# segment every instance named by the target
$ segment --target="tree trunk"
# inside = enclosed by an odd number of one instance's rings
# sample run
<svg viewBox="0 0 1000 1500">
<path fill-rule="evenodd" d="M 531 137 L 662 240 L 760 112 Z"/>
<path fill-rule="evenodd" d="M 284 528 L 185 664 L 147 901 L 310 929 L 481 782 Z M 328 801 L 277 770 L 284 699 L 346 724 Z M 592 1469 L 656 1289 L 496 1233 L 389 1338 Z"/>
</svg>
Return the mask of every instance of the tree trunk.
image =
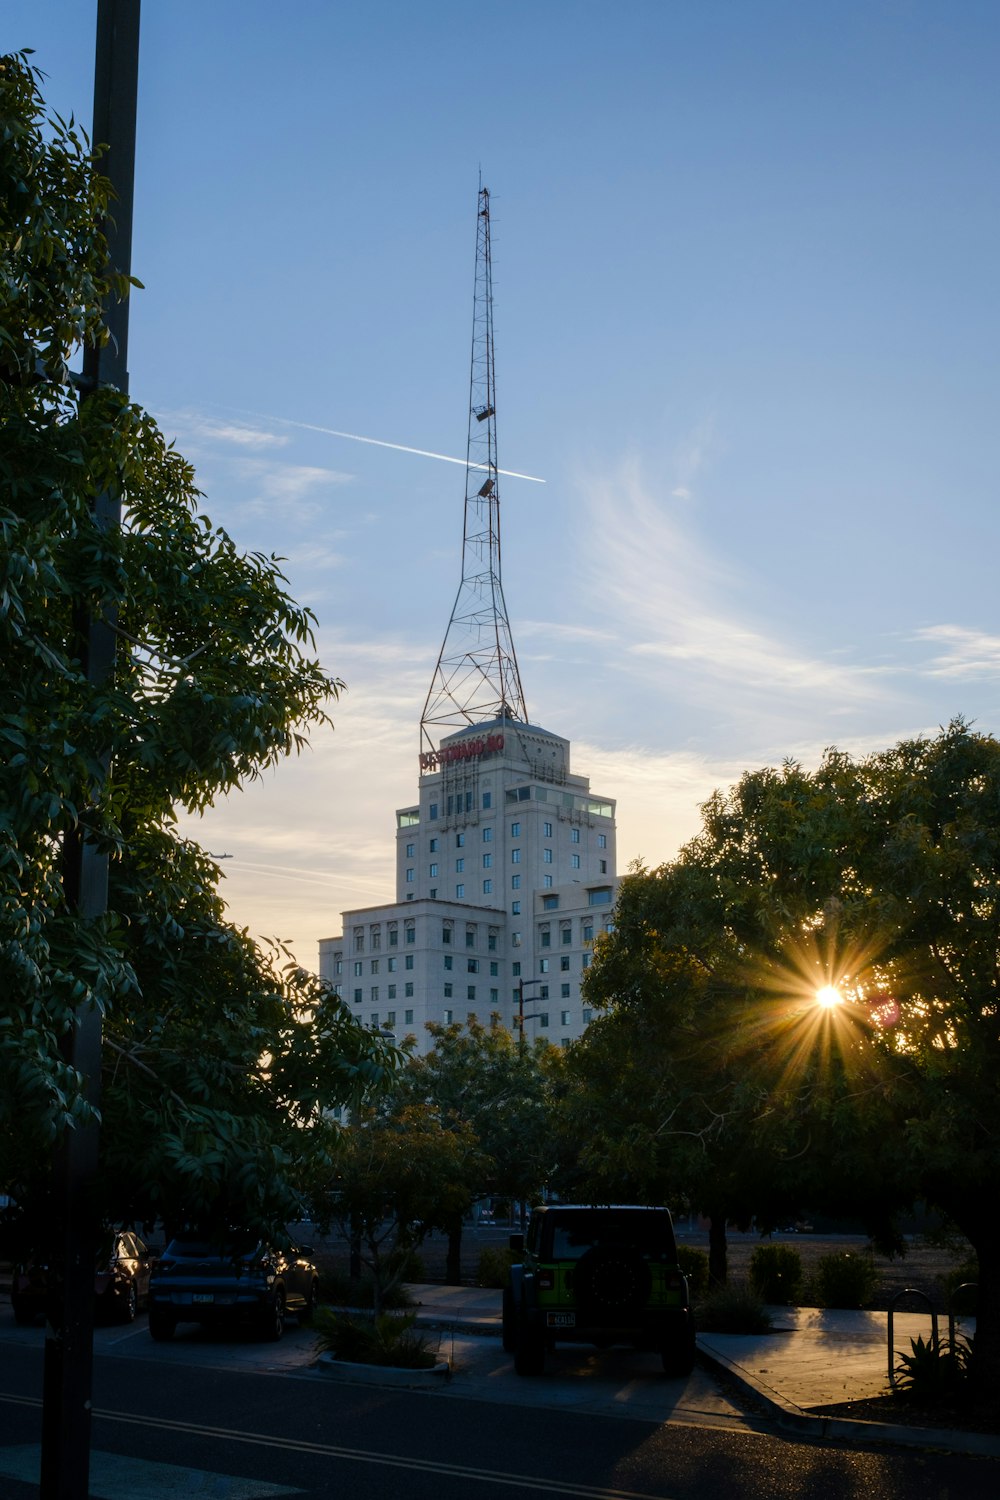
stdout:
<svg viewBox="0 0 1000 1500">
<path fill-rule="evenodd" d="M 462 1223 L 460 1219 L 449 1226 L 445 1281 L 447 1285 L 462 1285 L 461 1267 Z"/>
<path fill-rule="evenodd" d="M 728 1270 L 726 1220 L 724 1214 L 712 1214 L 709 1220 L 709 1287 L 721 1286 L 726 1283 Z"/>
</svg>

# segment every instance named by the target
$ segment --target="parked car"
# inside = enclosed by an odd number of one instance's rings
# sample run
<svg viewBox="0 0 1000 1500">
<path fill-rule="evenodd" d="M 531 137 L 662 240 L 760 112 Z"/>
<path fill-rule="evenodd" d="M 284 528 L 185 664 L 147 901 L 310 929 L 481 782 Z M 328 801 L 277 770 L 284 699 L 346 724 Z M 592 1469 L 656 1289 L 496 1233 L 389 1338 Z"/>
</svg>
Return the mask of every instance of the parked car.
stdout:
<svg viewBox="0 0 1000 1500">
<path fill-rule="evenodd" d="M 143 1241 L 131 1231 L 111 1232 L 99 1255 L 94 1278 L 95 1309 L 98 1316 L 109 1320 L 127 1323 L 133 1321 L 138 1310 L 147 1304 L 151 1273 L 155 1258 Z M 16 1323 L 27 1325 L 44 1315 L 48 1277 L 48 1260 L 40 1255 L 13 1268 L 11 1282 L 11 1302 Z"/>
<path fill-rule="evenodd" d="M 308 1246 L 285 1251 L 235 1235 L 225 1241 L 186 1233 L 171 1240 L 160 1258 L 150 1285 L 149 1328 L 153 1340 L 170 1340 L 181 1321 L 220 1326 L 243 1324 L 255 1329 L 262 1338 L 276 1340 L 282 1336 L 285 1313 L 311 1314 L 317 1302 L 319 1277 Z"/>
<path fill-rule="evenodd" d="M 687 1281 L 679 1266 L 671 1217 L 664 1207 L 552 1205 L 533 1209 L 526 1237 L 512 1234 L 509 1246 L 523 1258 L 513 1266 L 503 1300 L 503 1347 L 514 1354 L 515 1371 L 523 1376 L 543 1373 L 546 1350 L 559 1340 L 607 1347 L 618 1343 L 660 1352 L 664 1372 L 676 1376 L 690 1374 L 695 1358 L 695 1332 Z"/>
</svg>

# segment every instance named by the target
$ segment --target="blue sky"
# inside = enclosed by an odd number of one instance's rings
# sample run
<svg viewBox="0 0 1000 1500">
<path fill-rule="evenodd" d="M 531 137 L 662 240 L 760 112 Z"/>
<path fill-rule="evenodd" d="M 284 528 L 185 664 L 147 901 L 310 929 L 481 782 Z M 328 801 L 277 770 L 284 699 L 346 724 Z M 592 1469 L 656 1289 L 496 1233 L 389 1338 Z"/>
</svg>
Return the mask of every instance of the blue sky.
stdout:
<svg viewBox="0 0 1000 1500">
<path fill-rule="evenodd" d="M 963 716 L 1000 731 L 1000 622 L 996 604 L 1000 197 L 1000 7 L 991 0 L 641 0 L 468 4 L 146 0 L 142 25 L 134 270 L 141 280 L 130 325 L 131 390 L 196 464 L 208 514 L 247 548 L 280 552 L 295 595 L 317 612 L 321 657 L 349 688 L 311 751 L 218 807 L 192 830 L 211 850 L 228 852 L 226 890 L 235 921 L 290 940 L 299 960 L 313 967 L 318 937 L 338 931 L 340 909 L 392 898 L 394 809 L 416 797 L 419 717 L 459 579 L 464 478 L 460 467 L 315 431 L 321 427 L 460 457 L 465 449 L 478 174 L 491 187 L 500 465 L 546 479 L 502 482 L 504 585 L 530 718 L 574 741 L 574 766 L 619 803 L 619 861 L 661 862 L 698 828 L 698 802 L 746 769 L 792 756 L 812 765 L 827 744 L 862 752 Z M 54 108 L 90 121 L 95 0 L 7 0 L 0 26 L 4 50 L 32 46 Z"/>
</svg>

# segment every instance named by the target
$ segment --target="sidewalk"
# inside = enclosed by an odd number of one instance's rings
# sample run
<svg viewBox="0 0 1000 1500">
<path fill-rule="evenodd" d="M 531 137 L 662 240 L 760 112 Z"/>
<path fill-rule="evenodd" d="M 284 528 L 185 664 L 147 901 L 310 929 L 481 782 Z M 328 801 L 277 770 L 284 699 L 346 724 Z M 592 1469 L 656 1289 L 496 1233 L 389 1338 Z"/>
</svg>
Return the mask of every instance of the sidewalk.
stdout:
<svg viewBox="0 0 1000 1500">
<path fill-rule="evenodd" d="M 811 1409 L 885 1394 L 889 1390 L 888 1314 L 881 1312 L 772 1307 L 773 1330 L 761 1335 L 698 1333 L 698 1346 L 703 1359 L 749 1393 L 782 1426 L 811 1436 L 887 1442 L 1000 1458 L 1000 1435 L 927 1428 L 822 1416 Z M 500 1335 L 501 1295 L 499 1290 L 414 1283 L 408 1289 L 417 1305 L 417 1322 L 454 1333 Z M 931 1335 L 929 1314 L 896 1313 L 893 1332 L 896 1355 L 909 1351 L 911 1338 Z M 940 1319 L 939 1334 L 946 1337 L 947 1321 Z"/>
</svg>

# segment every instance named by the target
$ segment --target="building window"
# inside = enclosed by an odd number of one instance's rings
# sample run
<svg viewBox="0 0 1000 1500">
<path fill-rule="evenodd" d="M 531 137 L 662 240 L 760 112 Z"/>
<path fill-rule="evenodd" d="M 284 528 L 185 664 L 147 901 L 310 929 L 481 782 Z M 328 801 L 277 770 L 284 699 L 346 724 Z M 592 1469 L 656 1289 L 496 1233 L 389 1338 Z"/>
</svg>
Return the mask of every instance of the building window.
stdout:
<svg viewBox="0 0 1000 1500">
<path fill-rule="evenodd" d="M 355 960 L 353 966 L 353 968 L 355 977 L 360 977 L 363 972 L 363 962 L 360 960 Z"/>
<path fill-rule="evenodd" d="M 482 829 L 482 841 L 486 843 L 492 842 L 493 838 L 493 830 L 492 826 L 487 826 Z"/>
<path fill-rule="evenodd" d="M 514 961 L 511 967 L 512 977 L 517 978 L 521 976 L 521 965 L 520 961 Z"/>
<path fill-rule="evenodd" d="M 438 852 L 439 843 L 438 838 L 435 837 L 430 839 L 429 844 L 429 851 L 431 854 Z"/>
<path fill-rule="evenodd" d="M 429 818 L 435 821 L 438 817 L 438 804 L 434 802 L 429 804 Z"/>
<path fill-rule="evenodd" d="M 465 893 L 464 883 L 460 883 L 456 885 L 456 900 L 463 900 Z"/>
<path fill-rule="evenodd" d="M 589 1007 L 582 1010 L 582 1020 L 585 1024 L 589 1024 L 592 1018 L 592 1011 Z"/>
<path fill-rule="evenodd" d="M 467 961 L 467 973 L 479 973 L 479 960 L 476 958 L 469 958 Z"/>
<path fill-rule="evenodd" d="M 371 946 L 372 950 L 376 950 L 380 949 L 381 943 L 381 930 L 377 927 L 371 928 Z"/>
<path fill-rule="evenodd" d="M 412 997 L 414 993 L 414 983 L 411 981 L 405 983 L 404 993 L 407 998 Z"/>
<path fill-rule="evenodd" d="M 389 946 L 398 946 L 398 929 L 394 926 L 389 929 L 388 937 L 389 939 Z"/>
<path fill-rule="evenodd" d="M 414 954 L 407 954 L 405 957 L 405 961 L 404 966 L 406 970 L 414 970 Z"/>
<path fill-rule="evenodd" d="M 539 960 L 539 973 L 547 973 L 549 970 L 549 964 L 550 962 L 548 958 L 543 958 Z"/>
<path fill-rule="evenodd" d="M 553 826 L 551 822 L 547 821 L 543 823 L 543 837 L 550 838 L 552 837 L 552 828 Z"/>
<path fill-rule="evenodd" d="M 571 830 L 570 839 L 572 843 L 577 844 L 580 842 L 580 829 L 575 827 Z"/>
<path fill-rule="evenodd" d="M 395 1026 L 396 1020 L 396 1015 L 395 1011 L 391 1010 L 387 1012 L 386 1019 L 386 1025 L 391 1028 Z"/>
<path fill-rule="evenodd" d="M 547 847 L 543 849 L 543 863 L 548 864 L 553 863 L 553 850 Z"/>
<path fill-rule="evenodd" d="M 453 993 L 453 986 L 451 982 L 445 982 L 443 986 L 444 998 L 451 998 Z"/>
<path fill-rule="evenodd" d="M 571 985 L 565 982 L 561 984 L 561 998 L 569 998 L 571 994 Z M 564 1015 L 568 1022 L 568 1013 L 564 1013 Z"/>
<path fill-rule="evenodd" d="M 460 848 L 464 847 L 465 839 L 465 834 L 460 832 L 456 834 L 456 847 Z"/>
<path fill-rule="evenodd" d="M 488 852 L 483 854 L 482 859 L 483 868 L 488 869 L 492 867 L 492 853 Z"/>
<path fill-rule="evenodd" d="M 371 1003 L 376 1003 L 379 999 L 379 986 L 371 986 L 370 997 Z"/>
<path fill-rule="evenodd" d="M 518 947 L 522 945 L 522 935 L 520 931 L 515 931 L 511 933 L 511 943 L 512 947 Z"/>
<path fill-rule="evenodd" d="M 602 833 L 598 835 L 597 843 L 599 848 L 603 849 L 607 847 L 607 838 L 605 834 Z"/>
<path fill-rule="evenodd" d="M 387 968 L 388 972 L 395 972 L 397 968 L 398 960 L 395 956 L 389 956 L 387 959 Z"/>
<path fill-rule="evenodd" d="M 373 975 L 379 973 L 380 961 L 379 959 L 372 959 L 370 962 L 370 971 Z"/>
<path fill-rule="evenodd" d="M 570 967 L 570 959 L 569 955 L 562 955 L 560 959 L 560 971 L 569 971 Z"/>
<path fill-rule="evenodd" d="M 497 935 L 494 931 L 488 934 L 488 943 L 487 941 L 488 951 L 497 951 Z"/>
<path fill-rule="evenodd" d="M 491 976 L 498 976 L 499 966 L 496 961 L 490 961 L 489 970 Z"/>
<path fill-rule="evenodd" d="M 585 942 L 592 942 L 594 934 L 593 923 L 589 920 L 584 922 L 582 930 L 582 940 Z"/>
<path fill-rule="evenodd" d="M 438 865 L 436 862 L 432 862 L 429 867 L 429 874 L 431 878 L 436 878 L 438 875 Z"/>
<path fill-rule="evenodd" d="M 411 944 L 415 943 L 415 925 L 408 925 L 405 929 L 405 941 L 407 944 Z"/>
<path fill-rule="evenodd" d="M 370 1025 L 372 1029 L 377 1029 L 379 1024 L 377 1011 L 370 1014 Z"/>
<path fill-rule="evenodd" d="M 475 985 L 467 985 L 467 1000 L 474 1001 L 476 996 L 476 989 Z"/>
<path fill-rule="evenodd" d="M 407 883 L 414 883 L 414 867 L 407 867 L 405 878 Z"/>
<path fill-rule="evenodd" d="M 544 910 L 553 910 L 558 909 L 559 903 L 559 897 L 554 895 L 545 897 L 544 896 L 542 904 Z"/>
<path fill-rule="evenodd" d="M 443 1020 L 444 1024 L 449 1025 L 453 1022 L 453 1009 L 445 1009 L 443 1012 Z"/>
<path fill-rule="evenodd" d="M 464 857 L 456 858 L 455 865 L 455 873 L 464 873 Z"/>
<path fill-rule="evenodd" d="M 519 821 L 516 821 L 511 824 L 511 837 L 516 838 L 520 836 L 521 830 L 521 826 Z"/>
<path fill-rule="evenodd" d="M 514 900 L 511 904 L 511 914 L 516 916 L 521 914 L 521 904 L 519 900 Z"/>
<path fill-rule="evenodd" d="M 392 983 L 387 986 L 387 997 L 391 1000 L 396 998 L 397 990 L 396 984 Z"/>
<path fill-rule="evenodd" d="M 413 858 L 415 853 L 415 844 L 412 842 L 408 842 L 405 847 L 405 853 L 407 858 Z"/>
<path fill-rule="evenodd" d="M 610 887 L 603 887 L 590 890 L 588 893 L 588 904 L 592 906 L 598 905 L 611 904 L 612 894 Z"/>
<path fill-rule="evenodd" d="M 466 948 L 474 948 L 476 945 L 476 931 L 474 927 L 468 927 L 466 930 L 465 938 Z"/>
<path fill-rule="evenodd" d="M 446 945 L 450 944 L 452 940 L 452 930 L 451 926 L 447 924 L 443 926 L 442 933 L 442 942 Z"/>
<path fill-rule="evenodd" d="M 483 882 L 483 894 L 492 894 L 492 879 L 485 879 Z"/>
<path fill-rule="evenodd" d="M 432 900 L 437 898 L 437 888 L 432 886 L 429 890 L 429 896 Z"/>
<path fill-rule="evenodd" d="M 413 1023 L 413 1009 L 404 1009 L 404 1025 L 410 1025 Z M 436 817 L 436 812 L 431 815 Z"/>
<path fill-rule="evenodd" d="M 571 1023 L 571 1012 L 565 1009 L 561 1011 L 561 1024 L 568 1027 Z"/>
<path fill-rule="evenodd" d="M 543 887 L 547 889 L 553 887 L 554 881 L 552 875 L 545 875 L 543 878 Z"/>
<path fill-rule="evenodd" d="M 521 886 L 521 878 L 520 874 L 512 875 L 511 882 L 511 890 L 519 890 Z"/>
<path fill-rule="evenodd" d="M 574 869 L 581 869 L 581 859 L 579 854 L 573 853 L 571 856 L 571 867 Z"/>
<path fill-rule="evenodd" d="M 339 975 L 343 973 L 343 961 L 341 958 L 337 958 L 335 965 L 335 973 Z"/>
<path fill-rule="evenodd" d="M 490 791 L 484 791 L 482 795 L 482 809 L 487 810 L 491 808 L 492 800 L 492 795 Z"/>
<path fill-rule="evenodd" d="M 359 953 L 364 951 L 364 935 L 362 929 L 356 929 L 354 935 L 354 950 Z"/>
<path fill-rule="evenodd" d="M 490 993 L 490 1004 L 496 1004 L 499 1002 L 499 992 L 498 988 L 491 988 Z"/>
<path fill-rule="evenodd" d="M 353 994 L 354 1004 L 360 1004 L 362 1000 L 363 992 L 361 988 L 355 988 Z"/>
<path fill-rule="evenodd" d="M 563 945 L 570 945 L 572 940 L 572 934 L 570 926 L 566 925 L 561 930 L 561 941 Z"/>
<path fill-rule="evenodd" d="M 589 953 L 585 953 L 581 955 L 581 966 L 584 971 L 589 968 L 591 964 L 592 955 Z"/>
<path fill-rule="evenodd" d="M 511 861 L 514 865 L 520 863 L 521 855 L 520 847 L 516 847 L 511 849 Z"/>
<path fill-rule="evenodd" d="M 541 1012 L 538 1017 L 539 1021 L 539 1026 L 542 1028 L 548 1028 L 549 1024 L 549 1016 L 547 1012 Z"/>
<path fill-rule="evenodd" d="M 551 931 L 548 927 L 542 929 L 540 935 L 541 945 L 543 948 L 547 948 L 551 946 Z"/>
<path fill-rule="evenodd" d="M 444 956 L 444 969 L 449 972 L 453 967 L 453 956 L 449 954 Z"/>
<path fill-rule="evenodd" d="M 599 873 L 606 874 L 607 872 L 607 859 L 601 859 L 599 863 Z"/>
</svg>

